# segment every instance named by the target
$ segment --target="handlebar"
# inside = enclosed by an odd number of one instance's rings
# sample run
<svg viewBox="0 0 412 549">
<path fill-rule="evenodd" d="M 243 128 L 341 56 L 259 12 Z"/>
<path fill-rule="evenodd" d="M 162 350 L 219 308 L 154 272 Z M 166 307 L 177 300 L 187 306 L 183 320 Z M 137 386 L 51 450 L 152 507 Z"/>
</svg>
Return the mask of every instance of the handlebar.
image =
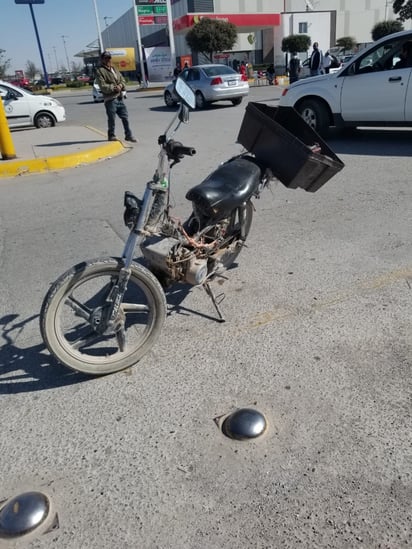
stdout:
<svg viewBox="0 0 412 549">
<path fill-rule="evenodd" d="M 169 157 L 176 158 L 181 158 L 184 156 L 192 156 L 196 154 L 196 148 L 184 146 L 182 143 L 176 141 L 170 140 L 167 144 L 167 152 Z"/>
</svg>

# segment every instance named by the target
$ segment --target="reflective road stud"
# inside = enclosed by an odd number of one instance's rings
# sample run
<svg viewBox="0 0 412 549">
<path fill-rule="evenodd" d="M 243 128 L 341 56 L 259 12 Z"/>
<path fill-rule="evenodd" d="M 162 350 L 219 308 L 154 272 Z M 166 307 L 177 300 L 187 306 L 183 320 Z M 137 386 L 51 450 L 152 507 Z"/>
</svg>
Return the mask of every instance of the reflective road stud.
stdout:
<svg viewBox="0 0 412 549">
<path fill-rule="evenodd" d="M 47 496 L 40 492 L 31 491 L 33 492 L 27 492 L 7 500 L 0 510 L 0 538 L 12 538 L 22 536 L 31 532 L 43 524 L 49 515 L 50 509 L 50 502 Z"/>
<path fill-rule="evenodd" d="M 258 410 L 247 408 L 240 409 L 229 415 L 223 422 L 222 427 L 222 431 L 227 437 L 238 440 L 244 440 L 256 438 L 265 432 L 267 425 L 265 417 Z"/>
</svg>

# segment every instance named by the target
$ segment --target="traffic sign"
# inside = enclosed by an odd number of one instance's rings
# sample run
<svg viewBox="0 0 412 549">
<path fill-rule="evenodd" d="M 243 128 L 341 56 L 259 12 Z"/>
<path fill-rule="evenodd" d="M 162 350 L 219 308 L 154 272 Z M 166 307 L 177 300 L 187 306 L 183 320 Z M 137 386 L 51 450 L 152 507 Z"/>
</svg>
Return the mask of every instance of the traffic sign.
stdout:
<svg viewBox="0 0 412 549">
<path fill-rule="evenodd" d="M 15 3 L 18 4 L 44 4 L 45 2 L 45 0 L 15 0 Z"/>
</svg>

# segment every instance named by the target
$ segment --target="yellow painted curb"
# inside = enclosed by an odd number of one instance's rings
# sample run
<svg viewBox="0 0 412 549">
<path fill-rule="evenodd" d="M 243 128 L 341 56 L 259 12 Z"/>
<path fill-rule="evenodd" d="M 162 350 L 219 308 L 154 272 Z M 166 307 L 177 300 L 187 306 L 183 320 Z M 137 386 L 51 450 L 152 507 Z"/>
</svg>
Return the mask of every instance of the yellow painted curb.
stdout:
<svg viewBox="0 0 412 549">
<path fill-rule="evenodd" d="M 103 144 L 97 147 L 80 152 L 71 153 L 64 155 L 26 160 L 8 160 L 0 161 L 0 178 L 4 178 L 55 170 L 62 170 L 96 162 L 109 157 L 116 156 L 128 150 L 120 141 L 116 141 Z"/>
</svg>

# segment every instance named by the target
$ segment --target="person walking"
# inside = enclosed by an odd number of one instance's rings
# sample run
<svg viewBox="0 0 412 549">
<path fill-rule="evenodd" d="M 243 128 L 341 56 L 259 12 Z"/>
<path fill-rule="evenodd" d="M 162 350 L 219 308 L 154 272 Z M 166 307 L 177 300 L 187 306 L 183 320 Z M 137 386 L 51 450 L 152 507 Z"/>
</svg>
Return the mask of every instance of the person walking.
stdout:
<svg viewBox="0 0 412 549">
<path fill-rule="evenodd" d="M 329 74 L 332 61 L 329 51 L 327 51 L 324 56 L 322 66 L 325 73 L 325 74 Z"/>
<path fill-rule="evenodd" d="M 124 103 L 125 81 L 120 72 L 112 65 L 110 52 L 105 51 L 100 55 L 101 63 L 96 72 L 96 79 L 104 98 L 104 103 L 106 111 L 108 124 L 108 141 L 117 141 L 115 134 L 115 120 L 117 114 L 122 122 L 125 134 L 125 140 L 131 142 L 136 143 L 137 139 L 134 137 L 130 128 L 127 109 Z"/>
<path fill-rule="evenodd" d="M 318 42 L 314 42 L 313 46 L 313 50 L 310 59 L 309 64 L 310 72 L 310 76 L 314 76 L 322 74 L 321 73 L 322 65 L 323 61 L 323 57 L 322 52 L 319 48 L 319 46 Z"/>
<path fill-rule="evenodd" d="M 272 63 L 267 67 L 266 71 L 266 75 L 267 79 L 269 85 L 273 85 L 275 78 L 275 68 L 273 63 Z"/>
<path fill-rule="evenodd" d="M 296 52 L 293 52 L 289 64 L 289 80 L 290 84 L 296 82 L 299 78 L 300 73 L 301 69 L 301 63 L 299 58 Z"/>
</svg>

